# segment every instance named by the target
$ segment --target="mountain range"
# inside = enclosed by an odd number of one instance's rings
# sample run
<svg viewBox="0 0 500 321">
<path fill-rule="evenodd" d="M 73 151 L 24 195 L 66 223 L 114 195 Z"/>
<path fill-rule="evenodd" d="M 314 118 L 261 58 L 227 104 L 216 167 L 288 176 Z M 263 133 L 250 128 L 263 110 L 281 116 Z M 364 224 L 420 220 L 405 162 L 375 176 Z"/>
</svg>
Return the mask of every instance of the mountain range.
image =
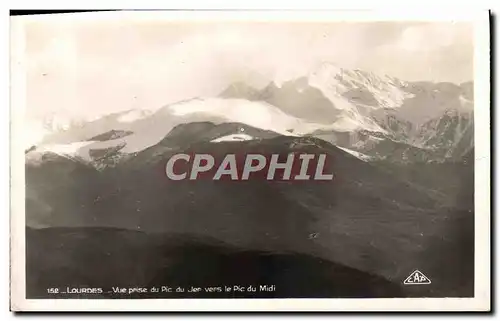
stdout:
<svg viewBox="0 0 500 321">
<path fill-rule="evenodd" d="M 330 64 L 323 64 L 320 69 L 307 76 L 285 82 L 279 87 L 273 82 L 261 90 L 250 87 L 243 83 L 234 83 L 219 95 L 225 98 L 242 98 L 254 101 L 266 102 L 295 117 L 325 125 L 307 134 L 377 159 L 388 159 L 398 162 L 459 160 L 473 148 L 473 82 L 459 84 L 422 82 L 406 82 L 387 76 L 380 76 L 358 70 L 346 70 Z"/>
<path fill-rule="evenodd" d="M 163 107 L 156 111 L 132 110 L 116 113 L 86 122 L 71 123 L 64 126 L 65 130 L 56 130 L 46 135 L 33 151 L 43 152 L 48 151 L 99 163 L 103 152 L 111 148 L 118 150 L 125 156 L 156 144 L 178 124 L 202 121 L 211 121 L 216 123 L 233 122 L 246 124 L 264 130 L 287 136 L 310 136 L 320 138 L 366 159 L 400 162 L 429 162 L 458 161 L 474 148 L 473 82 L 459 84 L 423 82 L 406 82 L 387 76 L 380 76 L 357 70 L 346 70 L 331 64 L 323 64 L 319 69 L 304 77 L 287 81 L 278 86 L 273 82 L 261 89 L 257 89 L 240 82 L 231 84 L 216 98 L 196 98 Z M 118 135 L 113 138 L 104 140 L 100 135 Z M 89 154 L 99 155 L 97 159 Z"/>
<path fill-rule="evenodd" d="M 63 284 L 76 274 L 80 283 L 96 286 L 103 281 L 87 271 L 99 270 L 94 263 L 103 257 L 113 267 L 126 257 L 128 264 L 152 264 L 154 271 L 142 270 L 130 274 L 110 273 L 114 268 L 103 268 L 106 276 L 118 285 L 128 279 L 150 283 L 157 276 L 200 280 L 202 272 L 184 268 L 177 270 L 177 261 L 192 262 L 185 245 L 201 239 L 203 251 L 197 244 L 194 251 L 212 253 L 222 261 L 238 258 L 237 270 L 250 261 L 258 280 L 290 285 L 290 279 L 279 283 L 276 278 L 283 273 L 295 278 L 316 273 L 315 284 L 329 284 L 328 289 L 304 290 L 312 298 L 315 290 L 341 296 L 473 296 L 474 218 L 474 164 L 472 84 L 409 82 L 356 70 L 345 70 L 328 63 L 308 75 L 279 84 L 272 82 L 263 88 L 253 88 L 243 83 L 232 84 L 217 97 L 192 99 L 165 106 L 153 112 L 132 110 L 108 115 L 99 119 L 79 123 L 46 135 L 40 143 L 26 151 L 26 216 L 29 271 L 33 273 L 28 285 L 34 295 L 40 295 L 47 284 Z M 291 152 L 327 153 L 335 179 L 327 182 L 214 181 L 208 180 L 171 182 L 165 176 L 165 162 L 174 154 L 197 152 L 223 157 L 227 153 L 275 153 L 286 155 Z M 400 283 L 416 268 L 432 279 L 432 286 L 401 289 Z M 118 248 L 123 242 L 134 248 L 133 257 Z M 302 296 L 290 289 L 275 296 Z M 265 267 L 280 266 L 273 272 L 259 271 Z M 98 246 L 92 241 L 94 237 L 107 244 Z M 151 263 L 153 253 L 163 262 Z M 376 295 L 372 283 L 382 285 Z M 36 253 L 53 253 L 48 259 Z M 182 245 L 175 251 L 169 242 Z"/>
</svg>

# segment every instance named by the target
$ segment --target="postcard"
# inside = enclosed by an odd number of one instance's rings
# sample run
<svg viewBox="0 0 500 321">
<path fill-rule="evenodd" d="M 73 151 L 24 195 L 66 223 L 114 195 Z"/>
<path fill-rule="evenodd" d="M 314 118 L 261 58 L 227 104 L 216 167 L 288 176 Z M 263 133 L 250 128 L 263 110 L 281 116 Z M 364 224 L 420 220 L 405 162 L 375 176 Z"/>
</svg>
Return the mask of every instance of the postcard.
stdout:
<svg viewBox="0 0 500 321">
<path fill-rule="evenodd" d="M 121 11 L 23 15 L 11 16 L 11 309 L 15 311 L 490 311 L 490 101 L 489 12 L 373 11 Z"/>
</svg>

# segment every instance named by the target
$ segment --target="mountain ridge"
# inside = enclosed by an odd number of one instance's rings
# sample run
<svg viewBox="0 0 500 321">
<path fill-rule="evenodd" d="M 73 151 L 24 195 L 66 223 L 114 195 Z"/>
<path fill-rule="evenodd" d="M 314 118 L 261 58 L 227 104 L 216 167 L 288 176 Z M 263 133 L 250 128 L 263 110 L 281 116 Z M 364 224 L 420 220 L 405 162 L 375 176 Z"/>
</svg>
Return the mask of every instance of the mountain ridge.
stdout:
<svg viewBox="0 0 500 321">
<path fill-rule="evenodd" d="M 466 82 L 461 84 L 422 82 L 407 82 L 386 75 L 380 76 L 360 70 L 348 70 L 329 63 L 322 63 L 317 69 L 302 77 L 287 80 L 278 85 L 274 80 L 259 90 L 242 82 L 232 83 L 215 98 L 194 98 L 165 106 L 153 112 L 138 110 L 129 110 L 108 115 L 46 136 L 44 142 L 26 151 L 27 159 L 36 158 L 39 153 L 52 152 L 92 162 L 97 154 L 99 158 L 109 155 L 115 159 L 131 157 L 145 148 L 157 144 L 179 124 L 208 121 L 218 123 L 242 123 L 253 127 L 287 136 L 315 136 L 373 160 L 386 159 L 398 162 L 458 160 L 473 147 L 473 82 Z M 231 138 L 216 137 L 212 139 L 250 139 L 242 134 L 231 133 Z M 107 166 L 112 166 L 116 161 L 110 161 Z"/>
</svg>

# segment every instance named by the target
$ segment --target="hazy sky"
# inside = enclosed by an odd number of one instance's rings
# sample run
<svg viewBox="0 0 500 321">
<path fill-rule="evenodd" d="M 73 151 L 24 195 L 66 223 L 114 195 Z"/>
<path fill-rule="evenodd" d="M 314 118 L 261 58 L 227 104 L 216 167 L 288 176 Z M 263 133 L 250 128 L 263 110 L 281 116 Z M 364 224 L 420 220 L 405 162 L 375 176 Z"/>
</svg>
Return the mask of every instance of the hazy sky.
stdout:
<svg viewBox="0 0 500 321">
<path fill-rule="evenodd" d="M 215 95 L 231 82 L 242 80 L 258 86 L 271 79 L 279 81 L 305 74 L 321 61 L 329 61 L 346 68 L 357 68 L 398 77 L 404 80 L 423 80 L 460 82 L 472 80 L 473 41 L 471 24 L 446 22 L 416 23 L 381 22 L 375 23 L 195 23 L 108 21 L 85 21 L 66 19 L 45 19 L 38 22 L 26 23 L 25 30 L 27 75 L 27 116 L 31 119 L 39 119 L 54 113 L 67 117 L 95 115 L 133 108 L 157 108 L 168 103 L 197 96 Z"/>
</svg>

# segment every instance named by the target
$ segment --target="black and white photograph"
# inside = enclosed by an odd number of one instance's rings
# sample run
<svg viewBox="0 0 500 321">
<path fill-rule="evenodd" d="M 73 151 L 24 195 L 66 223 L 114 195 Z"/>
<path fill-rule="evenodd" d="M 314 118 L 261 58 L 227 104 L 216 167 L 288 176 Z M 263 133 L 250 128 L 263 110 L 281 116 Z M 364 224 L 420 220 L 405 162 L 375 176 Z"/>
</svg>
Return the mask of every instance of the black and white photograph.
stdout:
<svg viewBox="0 0 500 321">
<path fill-rule="evenodd" d="M 489 310 L 490 131 L 488 13 L 428 19 L 423 15 L 404 20 L 366 13 L 300 15 L 280 19 L 278 14 L 159 12 L 58 13 L 11 17 L 11 140 L 13 157 L 11 230 L 13 310 L 58 310 L 58 306 L 82 301 L 87 308 L 123 305 L 125 309 L 148 310 L 147 302 L 168 302 L 167 310 L 183 302 L 184 310 L 197 310 L 195 301 L 210 309 L 211 299 L 223 299 L 228 305 L 267 301 L 266 310 L 272 310 L 273 299 L 326 299 L 336 303 L 329 309 L 398 310 L 418 299 L 411 309 L 441 309 L 437 300 L 455 300 L 443 310 Z"/>
</svg>

